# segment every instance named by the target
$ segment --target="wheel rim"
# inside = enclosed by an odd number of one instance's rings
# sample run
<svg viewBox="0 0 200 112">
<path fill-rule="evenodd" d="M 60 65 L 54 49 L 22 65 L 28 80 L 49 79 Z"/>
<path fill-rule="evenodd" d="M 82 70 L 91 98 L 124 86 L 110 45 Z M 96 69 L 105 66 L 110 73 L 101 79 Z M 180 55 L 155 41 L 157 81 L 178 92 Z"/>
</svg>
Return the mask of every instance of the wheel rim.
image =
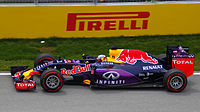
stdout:
<svg viewBox="0 0 200 112">
<path fill-rule="evenodd" d="M 52 88 L 50 89 L 54 89 L 58 87 L 60 82 L 60 78 L 59 80 L 58 76 L 54 75 L 49 76 L 46 80 L 46 83 L 47 87 Z"/>
<path fill-rule="evenodd" d="M 181 76 L 175 76 L 171 78 L 170 82 L 170 86 L 175 89 L 180 89 L 183 85 L 183 80 Z"/>
</svg>

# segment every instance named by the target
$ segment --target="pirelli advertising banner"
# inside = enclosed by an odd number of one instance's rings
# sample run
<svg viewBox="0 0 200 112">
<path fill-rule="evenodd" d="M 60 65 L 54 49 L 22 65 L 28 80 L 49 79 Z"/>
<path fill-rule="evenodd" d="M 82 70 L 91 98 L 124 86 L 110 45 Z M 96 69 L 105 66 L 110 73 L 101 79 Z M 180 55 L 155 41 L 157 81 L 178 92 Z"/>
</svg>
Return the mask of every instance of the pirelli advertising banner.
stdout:
<svg viewBox="0 0 200 112">
<path fill-rule="evenodd" d="M 154 35 L 189 34 L 193 34 L 200 33 L 200 13 L 199 15 L 200 8 L 200 4 L 159 4 L 155 5 L 131 5 L 109 6 L 33 6 L 21 7 L 0 7 L 0 38 L 46 38 L 54 36 L 61 37 L 102 37 L 127 36 Z"/>
</svg>

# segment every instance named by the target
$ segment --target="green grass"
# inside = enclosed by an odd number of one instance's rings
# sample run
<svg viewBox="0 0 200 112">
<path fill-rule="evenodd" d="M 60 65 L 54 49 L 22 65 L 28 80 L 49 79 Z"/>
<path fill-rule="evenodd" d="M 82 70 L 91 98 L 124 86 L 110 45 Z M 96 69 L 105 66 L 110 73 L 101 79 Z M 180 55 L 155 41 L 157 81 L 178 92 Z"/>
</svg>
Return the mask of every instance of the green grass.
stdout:
<svg viewBox="0 0 200 112">
<path fill-rule="evenodd" d="M 128 37 L 118 37 L 96 38 L 62 38 L 54 37 L 47 39 L 1 39 L 0 42 L 0 71 L 9 71 L 10 66 L 23 65 L 27 65 L 33 68 L 33 62 L 36 56 L 40 54 L 45 52 L 49 53 L 53 55 L 58 59 L 59 55 L 60 56 L 67 59 L 81 59 L 82 54 L 88 54 L 94 56 L 98 56 L 96 55 L 103 54 L 108 55 L 108 50 L 112 45 L 116 45 L 122 48 L 137 49 L 145 51 L 155 56 L 166 52 L 166 46 L 170 44 L 177 44 L 190 47 L 190 53 L 196 54 L 195 65 L 195 70 L 200 70 L 200 44 L 199 46 L 200 40 L 200 34 L 197 35 L 180 35 L 158 36 L 150 36 Z M 46 42 L 43 44 L 39 43 L 43 40 Z"/>
</svg>

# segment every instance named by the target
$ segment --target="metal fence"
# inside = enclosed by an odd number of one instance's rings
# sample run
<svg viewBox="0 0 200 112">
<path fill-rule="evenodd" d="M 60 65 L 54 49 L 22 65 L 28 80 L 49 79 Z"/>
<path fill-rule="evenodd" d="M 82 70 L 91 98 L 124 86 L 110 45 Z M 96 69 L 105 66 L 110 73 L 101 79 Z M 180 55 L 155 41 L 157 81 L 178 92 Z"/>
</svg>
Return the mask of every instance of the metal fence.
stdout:
<svg viewBox="0 0 200 112">
<path fill-rule="evenodd" d="M 132 3 L 137 2 L 141 3 L 145 2 L 146 3 L 151 2 L 156 3 L 154 2 L 159 2 L 174 1 L 199 1 L 200 3 L 200 0 L 0 0 L 0 4 L 16 4 L 20 3 L 21 4 L 26 3 L 37 4 L 42 3 L 40 4 L 45 3 L 90 3 L 94 4 L 103 3 L 130 3 L 128 2 Z"/>
</svg>

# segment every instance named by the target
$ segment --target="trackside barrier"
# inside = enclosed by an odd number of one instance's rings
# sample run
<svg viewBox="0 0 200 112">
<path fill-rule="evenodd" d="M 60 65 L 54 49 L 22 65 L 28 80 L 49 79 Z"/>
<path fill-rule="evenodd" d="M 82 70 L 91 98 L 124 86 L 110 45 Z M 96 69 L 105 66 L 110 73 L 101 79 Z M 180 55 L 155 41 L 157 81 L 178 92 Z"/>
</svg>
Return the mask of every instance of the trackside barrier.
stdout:
<svg viewBox="0 0 200 112">
<path fill-rule="evenodd" d="M 200 33 L 199 27 L 200 25 L 200 16 L 199 12 L 200 8 L 200 3 L 194 4 L 166 4 L 132 5 L 104 6 L 30 6 L 0 7 L 0 38 L 47 38 L 52 36 L 65 37 L 102 37 L 123 36 L 121 35 L 128 36 L 155 35 L 162 35 L 185 34 L 193 34 Z"/>
</svg>

